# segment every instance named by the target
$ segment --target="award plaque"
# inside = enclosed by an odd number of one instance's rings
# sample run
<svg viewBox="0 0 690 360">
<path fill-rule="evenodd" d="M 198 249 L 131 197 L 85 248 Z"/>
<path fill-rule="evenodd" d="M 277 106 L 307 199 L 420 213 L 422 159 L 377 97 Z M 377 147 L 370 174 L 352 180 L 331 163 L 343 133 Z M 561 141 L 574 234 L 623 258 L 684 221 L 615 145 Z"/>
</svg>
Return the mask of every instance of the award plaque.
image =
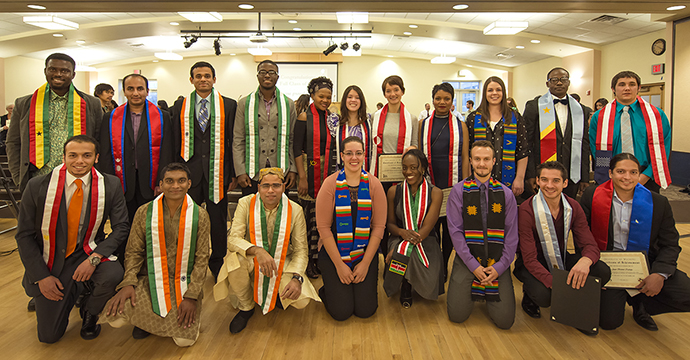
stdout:
<svg viewBox="0 0 690 360">
<path fill-rule="evenodd" d="M 602 251 L 600 254 L 600 260 L 607 264 L 611 270 L 611 280 L 605 284 L 605 287 L 629 289 L 635 288 L 639 283 L 649 275 L 647 259 L 645 252 L 628 252 Z"/>
<path fill-rule="evenodd" d="M 453 187 L 449 187 L 451 188 L 442 189 L 443 196 L 439 217 L 445 217 L 446 215 L 446 211 L 447 201 L 450 193 Z"/>
<path fill-rule="evenodd" d="M 402 154 L 380 154 L 378 160 L 378 179 L 382 182 L 401 182 L 404 180 L 404 176 L 402 174 Z"/>
</svg>

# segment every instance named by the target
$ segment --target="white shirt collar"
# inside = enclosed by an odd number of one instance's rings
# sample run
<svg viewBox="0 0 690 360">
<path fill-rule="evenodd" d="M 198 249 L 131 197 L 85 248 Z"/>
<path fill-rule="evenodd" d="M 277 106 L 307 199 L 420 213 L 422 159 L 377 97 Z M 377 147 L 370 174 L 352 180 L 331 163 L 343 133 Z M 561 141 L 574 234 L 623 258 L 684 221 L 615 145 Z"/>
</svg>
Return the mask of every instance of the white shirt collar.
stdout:
<svg viewBox="0 0 690 360">
<path fill-rule="evenodd" d="M 90 171 L 85 175 L 79 178 L 74 176 L 68 170 L 66 173 L 65 185 L 67 186 L 71 186 L 74 182 L 77 179 L 81 179 L 83 183 L 83 186 L 87 187 L 91 185 L 90 184 L 92 176 Z"/>
</svg>

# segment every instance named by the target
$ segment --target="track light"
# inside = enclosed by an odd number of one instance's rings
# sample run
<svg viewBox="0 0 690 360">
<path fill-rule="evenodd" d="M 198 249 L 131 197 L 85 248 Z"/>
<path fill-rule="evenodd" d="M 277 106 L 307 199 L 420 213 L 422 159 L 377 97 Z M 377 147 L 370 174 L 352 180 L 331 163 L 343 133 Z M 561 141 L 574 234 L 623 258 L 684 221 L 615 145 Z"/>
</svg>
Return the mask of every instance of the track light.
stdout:
<svg viewBox="0 0 690 360">
<path fill-rule="evenodd" d="M 342 44 L 341 42 L 340 49 L 344 51 L 348 49 L 349 45 L 347 42 L 343 42 Z"/>
<path fill-rule="evenodd" d="M 219 37 L 215 40 L 214 41 L 213 46 L 215 51 L 215 55 L 217 56 L 221 55 L 221 48 L 220 41 L 220 37 Z"/>
<path fill-rule="evenodd" d="M 187 39 L 189 38 L 185 37 L 184 47 L 187 48 L 191 47 L 198 39 L 198 35 L 191 35 L 191 38 Z"/>
<path fill-rule="evenodd" d="M 355 43 L 354 45 L 353 43 L 352 49 L 356 51 L 359 51 L 361 47 L 359 43 Z"/>
<path fill-rule="evenodd" d="M 337 45 L 333 43 L 325 50 L 323 52 L 324 55 L 327 56 L 337 49 L 338 47 Z"/>
</svg>

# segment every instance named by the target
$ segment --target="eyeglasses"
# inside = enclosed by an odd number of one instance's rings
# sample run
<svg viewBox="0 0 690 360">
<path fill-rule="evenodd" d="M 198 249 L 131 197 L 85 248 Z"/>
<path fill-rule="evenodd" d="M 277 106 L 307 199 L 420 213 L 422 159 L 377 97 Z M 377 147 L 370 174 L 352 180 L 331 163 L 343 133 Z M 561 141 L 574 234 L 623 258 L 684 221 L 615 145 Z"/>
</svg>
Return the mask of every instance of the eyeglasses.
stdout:
<svg viewBox="0 0 690 360">
<path fill-rule="evenodd" d="M 341 153 L 346 157 L 351 157 L 353 156 L 360 157 L 364 155 L 364 153 L 365 152 L 361 151 L 354 152 L 348 151 Z"/>
<path fill-rule="evenodd" d="M 556 84 L 559 82 L 565 84 L 569 82 L 569 78 L 565 77 L 560 77 L 562 78 L 550 78 L 549 80 L 552 84 Z"/>
<path fill-rule="evenodd" d="M 278 74 L 279 73 L 273 70 L 265 71 L 267 70 L 261 70 L 256 73 L 260 76 L 266 76 L 267 74 L 271 76 L 274 76 Z"/>
<path fill-rule="evenodd" d="M 271 188 L 274 190 L 280 190 L 283 184 L 281 183 L 276 183 L 268 184 L 270 183 L 266 183 L 264 184 L 260 184 L 259 187 L 263 190 L 268 190 Z"/>
</svg>

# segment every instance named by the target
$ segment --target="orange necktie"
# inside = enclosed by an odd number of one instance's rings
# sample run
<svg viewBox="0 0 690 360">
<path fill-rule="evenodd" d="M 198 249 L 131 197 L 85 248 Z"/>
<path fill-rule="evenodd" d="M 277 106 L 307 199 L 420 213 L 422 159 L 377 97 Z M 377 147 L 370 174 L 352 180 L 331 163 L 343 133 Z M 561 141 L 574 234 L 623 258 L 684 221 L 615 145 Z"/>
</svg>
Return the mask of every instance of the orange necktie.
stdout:
<svg viewBox="0 0 690 360">
<path fill-rule="evenodd" d="M 67 223 L 68 232 L 67 239 L 66 257 L 70 256 L 76 248 L 79 229 L 80 218 L 83 202 L 82 179 L 77 179 L 73 182 L 78 186 L 72 197 L 69 205 Z"/>
</svg>

